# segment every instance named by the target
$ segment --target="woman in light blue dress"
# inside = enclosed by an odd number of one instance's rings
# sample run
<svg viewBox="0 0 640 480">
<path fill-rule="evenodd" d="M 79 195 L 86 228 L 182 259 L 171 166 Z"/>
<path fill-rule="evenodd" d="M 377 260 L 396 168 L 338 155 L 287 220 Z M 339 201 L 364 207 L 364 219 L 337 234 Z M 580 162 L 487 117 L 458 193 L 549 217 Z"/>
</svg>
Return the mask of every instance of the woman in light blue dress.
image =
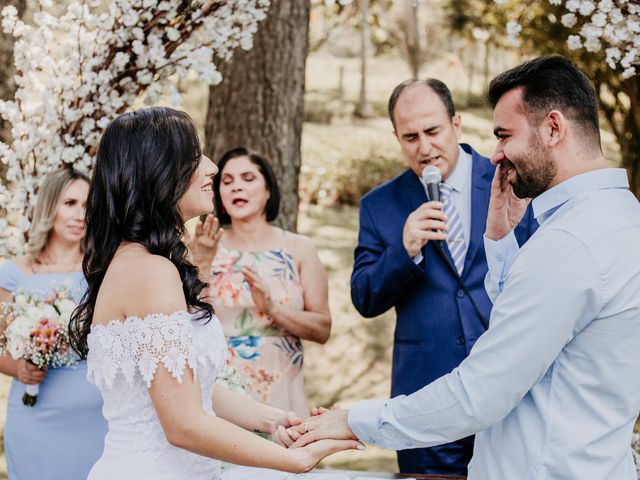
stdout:
<svg viewBox="0 0 640 480">
<path fill-rule="evenodd" d="M 4 442 L 9 480 L 83 480 L 102 453 L 107 426 L 102 414 L 102 399 L 98 389 L 87 381 L 86 362 L 82 360 L 72 367 L 49 368 L 45 373 L 23 359 L 19 361 L 5 356 L 0 358 L 0 372 L 14 377 L 10 390 L 4 434 Z M 81 268 L 82 251 L 81 244 L 84 234 L 84 212 L 89 185 L 87 177 L 68 169 L 49 175 L 40 191 L 25 256 L 5 261 L 0 267 L 0 301 L 11 301 L 14 294 L 23 293 L 44 298 L 58 287 L 66 288 L 78 302 L 86 287 Z M 36 406 L 25 406 L 22 402 L 26 384 L 40 384 Z"/>
</svg>

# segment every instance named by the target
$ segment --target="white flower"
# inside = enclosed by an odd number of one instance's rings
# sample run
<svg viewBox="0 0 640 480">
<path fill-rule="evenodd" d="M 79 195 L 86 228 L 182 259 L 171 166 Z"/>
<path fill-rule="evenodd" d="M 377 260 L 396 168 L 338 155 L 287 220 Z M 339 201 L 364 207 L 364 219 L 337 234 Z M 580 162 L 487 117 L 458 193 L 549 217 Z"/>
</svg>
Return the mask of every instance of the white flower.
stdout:
<svg viewBox="0 0 640 480">
<path fill-rule="evenodd" d="M 129 55 L 123 52 L 117 52 L 114 59 L 114 63 L 118 69 L 122 69 L 128 63 L 129 59 Z"/>
<path fill-rule="evenodd" d="M 591 21 L 595 26 L 600 27 L 604 27 L 606 24 L 607 20 L 607 16 L 603 13 L 597 13 L 591 17 Z"/>
<path fill-rule="evenodd" d="M 580 8 L 581 2 L 578 0 L 567 0 L 565 4 L 565 7 L 571 12 L 575 12 Z"/>
<path fill-rule="evenodd" d="M 598 4 L 598 8 L 601 12 L 608 13 L 612 9 L 614 5 L 612 0 L 601 0 Z"/>
<path fill-rule="evenodd" d="M 605 51 L 606 56 L 606 60 L 608 64 L 612 69 L 616 69 L 616 62 L 620 60 L 621 56 L 621 53 L 619 49 L 615 47 L 611 47 L 613 48 L 607 48 Z"/>
<path fill-rule="evenodd" d="M 50 304 L 44 304 L 41 308 L 41 314 L 40 318 L 45 318 L 53 320 L 57 319 L 59 317 L 58 313 L 54 307 Z"/>
<path fill-rule="evenodd" d="M 14 296 L 14 303 L 19 307 L 23 307 L 27 305 L 27 298 L 25 295 L 21 294 Z"/>
<path fill-rule="evenodd" d="M 636 71 L 635 67 L 631 66 L 632 67 L 629 67 L 622 72 L 622 77 L 626 79 L 635 76 L 636 72 Z"/>
<path fill-rule="evenodd" d="M 577 18 L 575 14 L 573 13 L 567 13 L 563 15 L 562 14 L 561 21 L 562 25 L 568 28 L 571 28 L 575 26 L 577 22 Z"/>
<path fill-rule="evenodd" d="M 622 12 L 619 8 L 612 8 L 609 13 L 609 15 L 611 22 L 616 24 L 622 22 L 625 18 L 624 14 Z"/>
<path fill-rule="evenodd" d="M 60 311 L 60 315 L 63 319 L 67 318 L 67 322 L 73 312 L 77 307 L 77 303 L 69 299 L 62 299 L 56 303 L 56 305 Z"/>
<path fill-rule="evenodd" d="M 581 15 L 586 16 L 590 15 L 594 10 L 595 6 L 593 2 L 589 0 L 583 0 L 580 4 L 580 6 L 578 10 Z"/>
<path fill-rule="evenodd" d="M 594 37 L 589 37 L 584 43 L 584 47 L 590 52 L 596 52 L 600 50 L 602 46 L 601 42 L 598 38 Z"/>
<path fill-rule="evenodd" d="M 18 12 L 15 6 L 11 5 L 7 5 L 2 11 L 2 25 L 4 33 L 11 33 L 15 27 L 18 21 Z"/>
<path fill-rule="evenodd" d="M 569 49 L 571 50 L 575 50 L 582 47 L 582 42 L 580 36 L 576 35 L 570 35 L 567 39 L 567 44 Z"/>
<path fill-rule="evenodd" d="M 180 36 L 180 32 L 175 28 L 171 27 L 167 29 L 166 29 L 165 33 L 170 41 L 175 41 L 179 40 Z"/>
</svg>

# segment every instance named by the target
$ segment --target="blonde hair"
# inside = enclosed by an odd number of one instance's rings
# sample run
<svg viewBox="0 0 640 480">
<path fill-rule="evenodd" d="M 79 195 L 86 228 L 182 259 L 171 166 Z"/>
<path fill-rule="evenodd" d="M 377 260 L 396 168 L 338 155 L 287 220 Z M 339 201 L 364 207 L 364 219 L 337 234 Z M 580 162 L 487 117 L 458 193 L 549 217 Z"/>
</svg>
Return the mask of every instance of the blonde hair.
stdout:
<svg viewBox="0 0 640 480">
<path fill-rule="evenodd" d="M 47 174 L 45 181 L 39 191 L 31 225 L 28 235 L 28 240 L 26 248 L 27 255 L 29 262 L 37 262 L 40 255 L 44 250 L 47 244 L 63 194 L 72 182 L 78 180 L 83 180 L 89 183 L 89 178 L 85 175 L 70 168 L 64 168 L 64 169 Z"/>
</svg>

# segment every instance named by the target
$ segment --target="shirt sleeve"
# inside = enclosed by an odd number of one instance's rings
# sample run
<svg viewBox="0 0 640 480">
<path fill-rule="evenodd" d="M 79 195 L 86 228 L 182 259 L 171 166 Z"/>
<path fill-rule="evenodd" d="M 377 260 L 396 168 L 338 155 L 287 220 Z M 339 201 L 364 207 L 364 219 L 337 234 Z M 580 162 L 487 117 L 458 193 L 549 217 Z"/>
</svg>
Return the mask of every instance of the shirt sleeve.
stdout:
<svg viewBox="0 0 640 480">
<path fill-rule="evenodd" d="M 551 231 L 532 239 L 513 263 L 501 294 L 492 310 L 490 328 L 479 338 L 468 357 L 457 368 L 411 395 L 390 399 L 359 402 L 350 411 L 349 424 L 356 435 L 363 441 L 394 450 L 431 446 L 456 440 L 481 431 L 501 420 L 513 410 L 532 387 L 541 379 L 563 349 L 581 329 L 593 319 L 604 303 L 604 283 L 597 269 L 595 260 L 586 246 L 566 232 Z"/>
<path fill-rule="evenodd" d="M 485 289 L 491 301 L 495 304 L 496 301 L 503 289 L 506 278 L 515 257 L 519 250 L 519 246 L 513 230 L 508 235 L 501 239 L 496 241 L 489 239 L 483 234 L 485 251 L 488 268 L 487 274 L 485 278 Z"/>
<path fill-rule="evenodd" d="M 12 261 L 8 260 L 3 262 L 0 266 L 0 288 L 1 288 L 10 292 L 15 292 L 19 283 L 20 276 L 20 272 L 17 266 L 12 262 Z"/>
</svg>

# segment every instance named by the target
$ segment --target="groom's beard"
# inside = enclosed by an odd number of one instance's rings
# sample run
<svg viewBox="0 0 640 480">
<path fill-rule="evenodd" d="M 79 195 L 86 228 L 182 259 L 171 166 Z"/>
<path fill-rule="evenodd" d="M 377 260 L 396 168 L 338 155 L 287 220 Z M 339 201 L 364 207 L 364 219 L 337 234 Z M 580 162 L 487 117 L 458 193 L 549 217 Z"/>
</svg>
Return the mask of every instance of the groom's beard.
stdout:
<svg viewBox="0 0 640 480">
<path fill-rule="evenodd" d="M 512 183 L 512 187 L 515 195 L 519 198 L 534 198 L 546 191 L 557 174 L 557 165 L 550 158 L 549 152 L 547 148 L 543 147 L 540 137 L 536 134 L 532 134 L 529 143 L 529 151 L 525 153 L 515 155 L 510 158 L 505 158 L 507 165 L 515 170 L 515 177 Z"/>
</svg>

